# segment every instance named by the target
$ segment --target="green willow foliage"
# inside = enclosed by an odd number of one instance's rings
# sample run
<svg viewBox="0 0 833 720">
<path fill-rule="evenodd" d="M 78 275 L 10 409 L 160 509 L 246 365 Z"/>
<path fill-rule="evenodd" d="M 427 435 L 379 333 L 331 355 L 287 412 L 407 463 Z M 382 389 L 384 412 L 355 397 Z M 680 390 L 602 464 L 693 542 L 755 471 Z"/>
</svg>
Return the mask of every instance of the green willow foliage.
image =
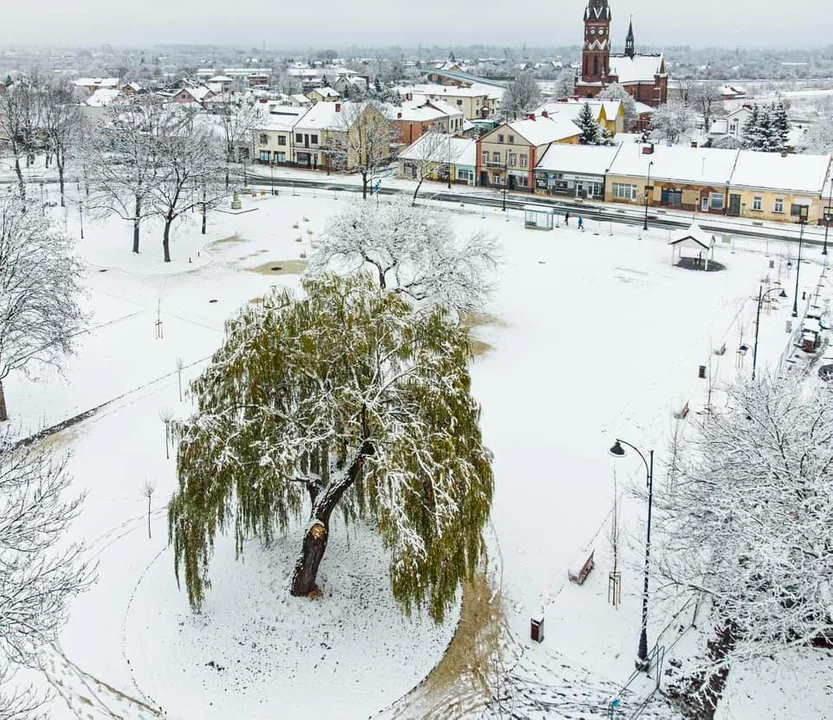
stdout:
<svg viewBox="0 0 833 720">
<path fill-rule="evenodd" d="M 249 305 L 227 324 L 225 341 L 202 376 L 191 385 L 199 407 L 197 413 L 177 428 L 179 489 L 169 505 L 169 536 L 174 547 L 177 582 L 183 574 L 190 602 L 199 611 L 209 585 L 208 570 L 216 535 L 233 527 L 238 555 L 249 537 L 267 541 L 288 530 L 291 519 L 322 516 L 322 506 L 338 487 L 348 487 L 337 503 L 346 521 L 364 519 L 377 528 L 390 554 L 390 576 L 394 595 L 405 613 L 424 606 L 438 622 L 453 602 L 460 583 L 471 576 L 484 549 L 482 531 L 490 512 L 494 484 L 489 452 L 482 446 L 478 406 L 471 396 L 468 366 L 471 359 L 468 331 L 451 323 L 442 310 L 415 312 L 398 295 L 378 289 L 366 274 L 345 278 L 329 275 L 303 282 L 304 298 L 277 289 L 259 305 Z M 362 470 L 352 482 L 346 470 L 358 461 Z"/>
</svg>

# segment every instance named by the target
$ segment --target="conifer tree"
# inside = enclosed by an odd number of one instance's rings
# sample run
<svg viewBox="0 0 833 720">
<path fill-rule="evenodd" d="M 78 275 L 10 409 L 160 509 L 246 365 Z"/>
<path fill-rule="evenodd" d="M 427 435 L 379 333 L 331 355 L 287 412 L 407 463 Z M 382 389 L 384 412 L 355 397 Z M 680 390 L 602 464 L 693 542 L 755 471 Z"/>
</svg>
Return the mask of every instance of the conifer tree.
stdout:
<svg viewBox="0 0 833 720">
<path fill-rule="evenodd" d="M 787 149 L 789 140 L 789 135 L 791 127 L 787 110 L 783 102 L 779 101 L 778 103 L 774 103 L 771 110 L 773 137 L 777 146 L 776 151 L 781 152 Z"/>
<path fill-rule="evenodd" d="M 751 115 L 745 124 L 743 130 L 743 148 L 751 150 L 762 150 L 764 142 L 764 133 L 761 124 L 761 109 L 756 103 L 752 108 Z"/>
<path fill-rule="evenodd" d="M 302 281 L 305 297 L 297 298 L 288 290 L 274 290 L 261 305 L 248 305 L 227 325 L 225 341 L 204 373 L 191 385 L 199 410 L 177 428 L 179 489 L 169 505 L 169 537 L 174 547 L 176 579 L 184 577 L 190 604 L 199 610 L 209 584 L 208 570 L 216 535 L 233 530 L 238 554 L 251 536 L 268 541 L 290 529 L 291 520 L 306 517 L 300 553 L 292 576 L 290 593 L 299 597 L 316 591 L 316 575 L 329 539 L 331 514 L 338 508 L 348 523 L 366 518 L 381 535 L 390 554 L 390 577 L 394 596 L 406 613 L 423 606 L 439 621 L 455 598 L 460 583 L 471 576 L 484 549 L 482 530 L 489 516 L 493 490 L 490 455 L 481 442 L 478 404 L 471 398 L 468 365 L 471 355 L 467 330 L 449 322 L 443 309 L 414 312 L 399 294 L 376 287 L 366 273 L 345 278 L 331 275 Z"/>
<path fill-rule="evenodd" d="M 600 131 L 598 124 L 589 103 L 584 102 L 576 120 L 576 123 L 581 130 L 580 140 L 581 144 L 590 145 L 598 144 Z"/>
</svg>

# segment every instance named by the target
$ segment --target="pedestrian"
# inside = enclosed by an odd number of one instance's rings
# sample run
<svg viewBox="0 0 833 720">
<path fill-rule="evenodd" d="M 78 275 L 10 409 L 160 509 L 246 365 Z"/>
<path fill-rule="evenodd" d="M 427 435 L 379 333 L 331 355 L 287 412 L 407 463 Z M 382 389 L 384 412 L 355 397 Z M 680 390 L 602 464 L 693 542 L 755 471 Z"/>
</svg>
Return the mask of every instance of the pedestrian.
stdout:
<svg viewBox="0 0 833 720">
<path fill-rule="evenodd" d="M 583 223 L 583 219 L 584 218 L 580 217 L 578 219 L 578 229 L 583 232 L 584 230 Z"/>
<path fill-rule="evenodd" d="M 569 211 L 565 213 L 565 226 L 568 226 L 569 224 L 570 215 Z"/>
</svg>

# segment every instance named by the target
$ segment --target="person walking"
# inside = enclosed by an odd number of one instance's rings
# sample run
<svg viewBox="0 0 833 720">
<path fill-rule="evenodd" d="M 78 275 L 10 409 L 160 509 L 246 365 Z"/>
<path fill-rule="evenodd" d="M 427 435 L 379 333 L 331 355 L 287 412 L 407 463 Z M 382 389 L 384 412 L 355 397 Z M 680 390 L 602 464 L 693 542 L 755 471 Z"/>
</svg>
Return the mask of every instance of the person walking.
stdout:
<svg viewBox="0 0 833 720">
<path fill-rule="evenodd" d="M 583 222 L 583 218 L 579 216 L 578 221 L 578 229 L 583 232 L 584 230 Z"/>
<path fill-rule="evenodd" d="M 570 214 L 568 210 L 565 214 L 565 226 L 568 226 L 569 224 Z"/>
</svg>

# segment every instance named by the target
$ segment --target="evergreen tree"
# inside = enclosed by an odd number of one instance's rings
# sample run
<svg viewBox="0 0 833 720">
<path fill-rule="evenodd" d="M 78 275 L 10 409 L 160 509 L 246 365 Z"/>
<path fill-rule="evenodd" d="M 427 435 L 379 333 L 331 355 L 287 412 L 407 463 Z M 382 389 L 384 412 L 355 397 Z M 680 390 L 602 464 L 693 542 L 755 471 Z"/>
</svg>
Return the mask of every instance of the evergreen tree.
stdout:
<svg viewBox="0 0 833 720">
<path fill-rule="evenodd" d="M 778 145 L 777 151 L 782 152 L 787 149 L 791 127 L 786 107 L 782 101 L 777 102 L 779 103 L 774 103 L 771 110 L 773 133 Z"/>
<path fill-rule="evenodd" d="M 752 108 L 751 115 L 745 124 L 743 130 L 743 148 L 751 150 L 762 150 L 765 140 L 764 135 L 764 131 L 761 125 L 761 109 L 756 103 Z"/>
<path fill-rule="evenodd" d="M 173 546 L 177 579 L 184 576 L 190 604 L 198 610 L 209 585 L 208 568 L 217 534 L 233 529 L 238 554 L 251 536 L 267 542 L 306 514 L 301 551 L 292 576 L 290 593 L 299 597 L 315 592 L 318 567 L 326 549 L 332 512 L 339 508 L 346 523 L 366 519 L 380 533 L 391 556 L 390 577 L 394 596 L 406 612 L 425 605 L 433 619 L 440 620 L 454 600 L 461 581 L 471 577 L 484 549 L 482 530 L 489 516 L 494 486 L 489 453 L 482 445 L 478 406 L 471 395 L 469 335 L 440 309 L 415 313 L 398 293 L 377 288 L 366 273 L 345 278 L 331 275 L 302 281 L 304 298 L 296 298 L 289 290 L 275 290 L 259 305 L 248 305 L 227 324 L 225 340 L 200 378 L 191 385 L 199 408 L 194 416 L 177 427 L 179 487 L 169 506 L 169 536 Z"/>
<path fill-rule="evenodd" d="M 599 140 L 600 131 L 598 123 L 588 102 L 584 102 L 577 118 L 576 123 L 581 131 L 580 140 L 581 144 L 590 145 L 598 144 Z"/>
<path fill-rule="evenodd" d="M 774 125 L 774 121 L 772 111 L 772 106 L 762 106 L 759 111 L 759 122 L 760 146 L 758 149 L 765 152 L 780 152 L 780 143 L 778 135 Z"/>
</svg>

